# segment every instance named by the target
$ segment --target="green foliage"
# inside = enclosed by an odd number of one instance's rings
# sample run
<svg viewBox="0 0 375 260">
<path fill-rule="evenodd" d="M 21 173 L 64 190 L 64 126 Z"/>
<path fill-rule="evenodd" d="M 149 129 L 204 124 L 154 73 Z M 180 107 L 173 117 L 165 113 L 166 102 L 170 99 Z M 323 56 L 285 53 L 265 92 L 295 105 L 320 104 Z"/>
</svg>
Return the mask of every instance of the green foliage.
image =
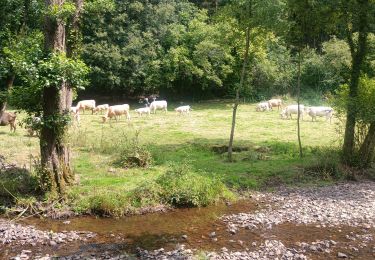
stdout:
<svg viewBox="0 0 375 260">
<path fill-rule="evenodd" d="M 369 77 L 365 75 L 360 78 L 359 89 L 358 97 L 354 99 L 350 100 L 349 97 L 349 87 L 347 84 L 341 85 L 339 89 L 336 92 L 336 98 L 332 99 L 333 104 L 336 108 L 337 112 L 340 116 L 344 116 L 349 102 L 353 102 L 356 108 L 356 112 L 359 121 L 367 124 L 370 123 L 375 122 L 375 109 L 373 105 L 375 102 L 375 79 Z"/>
<path fill-rule="evenodd" d="M 172 163 L 166 173 L 159 178 L 154 182 L 148 183 L 144 186 L 140 187 L 138 191 L 135 192 L 135 197 L 139 200 L 145 200 L 145 195 L 149 195 L 150 201 L 158 200 L 164 203 L 177 207 L 189 207 L 206 206 L 217 202 L 222 198 L 232 198 L 233 196 L 227 189 L 223 183 L 217 179 L 208 178 L 191 170 L 187 163 Z"/>
<path fill-rule="evenodd" d="M 74 13 L 76 8 L 74 3 L 70 1 L 66 1 L 61 5 L 56 4 L 54 5 L 49 5 L 49 7 L 47 11 L 46 10 L 45 15 L 55 20 L 56 21 L 61 21 L 66 24 L 69 17 L 70 18 Z"/>
<path fill-rule="evenodd" d="M 39 77 L 38 78 L 40 87 L 59 87 L 64 82 L 69 82 L 69 84 L 75 88 L 79 89 L 83 89 L 88 83 L 86 76 L 89 72 L 89 68 L 81 60 L 68 58 L 66 57 L 65 53 L 53 53 L 47 58 L 40 62 L 38 66 Z"/>
<path fill-rule="evenodd" d="M 116 160 L 115 159 L 114 164 L 120 167 L 125 168 L 141 167 L 145 168 L 150 166 L 152 162 L 152 156 L 148 149 L 146 145 L 141 145 L 139 141 L 139 133 L 141 132 L 136 132 L 134 138 L 130 140 L 127 139 L 126 141 L 120 149 L 121 149 Z"/>
<path fill-rule="evenodd" d="M 27 61 L 21 62 L 25 68 L 17 75 L 26 75 L 20 79 L 23 79 L 22 86 L 15 86 L 10 92 L 9 100 L 11 105 L 24 110 L 30 114 L 41 114 L 42 109 L 41 100 L 43 87 L 59 87 L 63 82 L 67 82 L 76 89 L 83 89 L 88 83 L 87 76 L 89 69 L 81 60 L 68 58 L 64 53 L 57 54 L 53 53 L 47 58 L 36 61 Z M 58 121 L 68 123 L 68 116 L 63 116 L 65 117 Z M 28 75 L 27 72 L 31 72 Z"/>
</svg>

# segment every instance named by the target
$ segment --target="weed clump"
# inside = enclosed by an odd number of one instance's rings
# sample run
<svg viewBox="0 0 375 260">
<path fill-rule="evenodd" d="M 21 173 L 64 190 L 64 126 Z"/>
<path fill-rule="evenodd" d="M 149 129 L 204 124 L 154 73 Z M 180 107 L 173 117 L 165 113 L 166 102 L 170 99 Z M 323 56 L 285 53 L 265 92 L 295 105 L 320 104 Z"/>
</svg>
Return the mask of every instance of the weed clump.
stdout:
<svg viewBox="0 0 375 260">
<path fill-rule="evenodd" d="M 129 168 L 140 167 L 145 168 L 149 167 L 152 162 L 152 157 L 150 152 L 143 146 L 141 146 L 137 145 L 139 146 L 129 147 L 125 147 L 120 153 L 118 157 L 114 162 L 115 165 L 124 168 Z"/>
<path fill-rule="evenodd" d="M 304 174 L 307 176 L 322 180 L 338 180 L 344 178 L 346 178 L 340 169 L 339 154 L 338 152 L 331 149 L 317 150 L 313 152 L 316 153 L 316 160 L 310 165 L 304 168 Z"/>
<path fill-rule="evenodd" d="M 164 204 L 167 204 L 176 207 L 196 207 L 205 206 L 216 203 L 222 198 L 231 199 L 233 198 L 233 194 L 229 191 L 223 183 L 217 179 L 203 176 L 196 172 L 192 171 L 187 164 L 171 164 L 170 167 L 165 174 L 161 176 L 153 182 L 149 182 L 144 186 L 140 187 L 135 193 L 138 201 L 153 201 L 157 200 Z"/>
</svg>

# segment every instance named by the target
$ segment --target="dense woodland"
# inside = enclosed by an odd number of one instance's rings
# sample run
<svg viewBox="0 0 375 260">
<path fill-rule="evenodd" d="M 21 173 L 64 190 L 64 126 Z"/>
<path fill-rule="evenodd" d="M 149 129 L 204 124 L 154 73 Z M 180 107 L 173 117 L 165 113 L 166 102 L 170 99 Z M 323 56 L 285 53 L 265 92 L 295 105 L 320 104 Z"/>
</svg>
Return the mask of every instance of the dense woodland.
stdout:
<svg viewBox="0 0 375 260">
<path fill-rule="evenodd" d="M 35 115 L 42 115 L 44 122 L 41 132 L 41 140 L 47 143 L 41 142 L 42 165 L 57 172 L 61 169 L 70 169 L 61 166 L 69 155 L 63 144 L 64 129 L 68 120 L 63 114 L 76 96 L 119 96 L 130 98 L 156 93 L 170 100 L 198 100 L 216 98 L 236 98 L 234 120 L 239 98 L 245 97 L 249 100 L 262 100 L 286 94 L 316 101 L 326 97 L 345 120 L 345 132 L 343 144 L 343 162 L 362 167 L 369 166 L 373 160 L 375 143 L 375 121 L 373 104 L 375 100 L 375 2 L 371 0 L 336 0 L 332 1 L 314 0 L 218 0 L 214 1 L 160 0 L 117 1 L 105 0 L 48 0 L 0 0 L 0 81 L 2 109 L 7 104 Z M 64 173 L 62 179 L 69 184 L 69 173 Z"/>
</svg>

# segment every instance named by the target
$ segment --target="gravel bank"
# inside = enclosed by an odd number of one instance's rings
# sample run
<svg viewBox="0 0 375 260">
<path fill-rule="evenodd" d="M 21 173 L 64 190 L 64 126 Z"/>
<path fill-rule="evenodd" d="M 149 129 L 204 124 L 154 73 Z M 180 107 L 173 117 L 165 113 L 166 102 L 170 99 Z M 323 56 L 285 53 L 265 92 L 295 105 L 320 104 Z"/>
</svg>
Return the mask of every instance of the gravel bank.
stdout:
<svg viewBox="0 0 375 260">
<path fill-rule="evenodd" d="M 375 182 L 364 182 L 362 183 L 350 183 L 318 188 L 296 189 L 285 189 L 272 193 L 259 193 L 253 196 L 256 200 L 267 203 L 266 208 L 253 213 L 244 213 L 226 216 L 222 218 L 228 225 L 228 230 L 234 231 L 239 228 L 255 229 L 260 228 L 271 228 L 275 225 L 287 222 L 302 224 L 315 224 L 324 227 L 330 227 L 344 225 L 355 227 L 375 228 Z"/>
</svg>

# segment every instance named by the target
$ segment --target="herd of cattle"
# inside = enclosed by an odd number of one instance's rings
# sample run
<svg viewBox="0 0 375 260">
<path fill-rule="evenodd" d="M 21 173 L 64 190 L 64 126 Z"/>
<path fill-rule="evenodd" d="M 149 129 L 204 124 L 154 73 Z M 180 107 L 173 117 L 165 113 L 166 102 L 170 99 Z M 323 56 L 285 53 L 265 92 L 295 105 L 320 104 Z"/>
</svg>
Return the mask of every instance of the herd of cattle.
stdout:
<svg viewBox="0 0 375 260">
<path fill-rule="evenodd" d="M 334 110 L 330 107 L 320 106 L 314 106 L 306 107 L 300 103 L 298 110 L 298 105 L 289 105 L 284 107 L 281 99 L 272 99 L 267 101 L 258 103 L 255 110 L 258 112 L 272 111 L 276 107 L 281 110 L 280 115 L 282 119 L 292 119 L 293 114 L 297 115 L 299 109 L 301 118 L 303 119 L 304 114 L 308 114 L 313 122 L 318 117 L 324 117 L 331 122 Z M 109 106 L 108 104 L 104 104 L 96 105 L 96 100 L 82 100 L 77 103 L 77 105 L 70 108 L 70 113 L 73 118 L 73 122 L 76 122 L 79 126 L 80 120 L 80 112 L 84 113 L 86 110 L 90 110 L 92 114 L 96 114 L 101 113 L 103 122 L 104 123 L 112 119 L 118 120 L 121 116 L 125 116 L 127 120 L 131 120 L 130 111 L 130 106 L 126 104 Z M 166 100 L 153 100 L 150 104 L 149 99 L 145 98 L 139 103 L 144 103 L 145 106 L 134 110 L 139 116 L 146 115 L 155 114 L 157 110 L 163 110 L 166 114 L 168 104 Z M 10 125 L 10 131 L 16 131 L 16 124 L 17 112 L 10 112 L 2 111 L 0 114 L 0 126 Z M 30 135 L 34 135 L 35 129 L 32 125 L 36 125 L 41 122 L 41 118 L 37 117 L 33 117 L 31 123 L 26 127 Z M 192 109 L 189 105 L 185 105 L 175 108 L 176 114 L 189 114 Z"/>
<path fill-rule="evenodd" d="M 127 104 L 109 106 L 108 104 L 96 105 L 96 100 L 83 100 L 78 102 L 76 106 L 70 108 L 70 112 L 73 116 L 74 120 L 78 123 L 80 122 L 80 111 L 90 110 L 94 114 L 100 113 L 104 114 L 102 117 L 103 123 L 107 122 L 108 119 L 113 119 L 113 118 L 117 121 L 120 116 L 124 115 L 128 121 L 131 119 L 130 112 L 130 106 Z M 146 115 L 155 114 L 157 110 L 163 110 L 166 114 L 168 105 L 166 100 L 155 100 L 149 103 L 148 99 L 141 101 L 145 103 L 145 107 L 139 108 L 134 110 L 139 116 Z M 180 114 L 189 114 L 192 109 L 189 105 L 179 106 L 180 107 L 175 108 L 175 111 Z"/>
<path fill-rule="evenodd" d="M 333 108 L 324 106 L 312 106 L 306 107 L 302 104 L 300 104 L 298 109 L 298 105 L 294 104 L 295 105 L 289 105 L 283 108 L 283 103 L 281 99 L 272 99 L 267 101 L 258 103 L 256 107 L 256 111 L 261 112 L 273 110 L 274 106 L 281 110 L 280 115 L 282 119 L 288 119 L 288 118 L 292 119 L 292 114 L 298 115 L 298 110 L 299 110 L 302 121 L 305 113 L 309 115 L 313 122 L 318 117 L 324 117 L 331 122 L 332 117 L 334 112 Z"/>
</svg>

